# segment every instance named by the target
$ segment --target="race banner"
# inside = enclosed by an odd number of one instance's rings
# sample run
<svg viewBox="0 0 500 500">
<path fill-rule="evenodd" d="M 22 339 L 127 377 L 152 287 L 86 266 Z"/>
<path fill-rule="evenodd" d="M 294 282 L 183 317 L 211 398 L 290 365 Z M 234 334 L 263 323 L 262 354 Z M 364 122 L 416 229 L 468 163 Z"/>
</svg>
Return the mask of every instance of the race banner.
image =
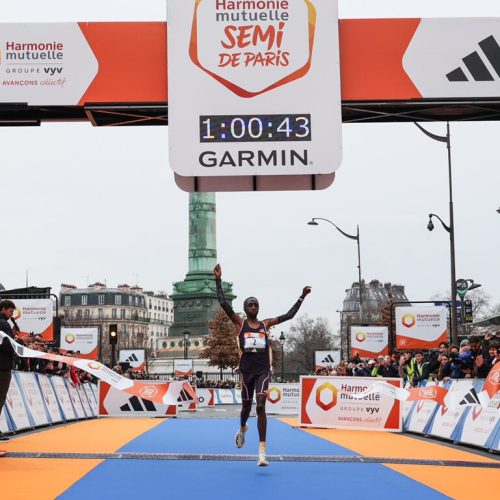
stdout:
<svg viewBox="0 0 500 500">
<path fill-rule="evenodd" d="M 400 432 L 402 428 L 401 402 L 390 395 L 374 392 L 365 394 L 377 380 L 365 377 L 327 377 L 301 376 L 300 380 L 301 390 L 301 401 L 299 417 L 299 426 L 306 427 L 341 428 L 363 430 L 396 431 Z M 386 385 L 402 390 L 402 379 L 385 379 Z M 352 397 L 358 394 L 364 396 L 356 398 Z"/>
<path fill-rule="evenodd" d="M 340 352 L 337 348 L 333 350 L 315 351 L 315 369 L 317 370 L 323 368 L 332 368 L 340 363 Z"/>
<path fill-rule="evenodd" d="M 442 306 L 435 306 L 433 307 L 396 307 L 395 311 L 396 321 L 396 345 L 397 349 L 405 350 L 414 349 L 431 349 L 438 348 L 440 343 L 448 340 L 448 332 L 446 307 Z"/>
<path fill-rule="evenodd" d="M 29 412 L 23 398 L 20 386 L 15 376 L 12 376 L 8 392 L 6 398 L 4 409 L 8 410 L 15 431 L 33 427 L 29 416 Z"/>
<path fill-rule="evenodd" d="M 85 410 L 82 403 L 77 390 L 73 383 L 65 379 L 65 381 L 69 396 L 77 417 L 79 419 L 83 419 L 87 417 Z"/>
<path fill-rule="evenodd" d="M 300 408 L 300 384 L 270 384 L 267 394 L 267 406 L 266 411 L 270 414 L 283 414 L 298 415 Z"/>
<path fill-rule="evenodd" d="M 58 376 L 52 376 L 51 379 L 51 383 L 53 387 L 55 393 L 60 405 L 63 416 L 65 421 L 74 420 L 77 418 L 66 384 L 64 377 Z"/>
<path fill-rule="evenodd" d="M 174 375 L 177 377 L 187 377 L 193 375 L 193 359 L 174 359 Z"/>
<path fill-rule="evenodd" d="M 389 353 L 388 334 L 388 326 L 358 326 L 352 325 L 350 328 L 350 334 L 351 356 L 353 357 L 358 354 L 360 358 L 375 358 L 380 355 L 386 355 Z"/>
<path fill-rule="evenodd" d="M 0 413 L 0 432 L 2 433 L 6 433 L 10 432 L 10 430 L 7 419 L 7 413 L 5 410 Z"/>
<path fill-rule="evenodd" d="M 83 384 L 83 388 L 86 394 L 93 416 L 98 416 L 98 408 L 97 403 L 91 388 L 90 385 L 92 384 Z"/>
<path fill-rule="evenodd" d="M 51 383 L 48 375 L 40 374 L 37 373 L 36 375 L 42 394 L 45 406 L 48 412 L 52 423 L 60 422 L 63 420 L 63 416 L 61 413 L 55 392 Z"/>
<path fill-rule="evenodd" d="M 82 359 L 97 360 L 99 357 L 98 349 L 99 333 L 99 328 L 65 328 L 61 328 L 60 345 L 60 349 L 67 351 L 79 352 Z"/>
<path fill-rule="evenodd" d="M 99 398 L 98 412 L 99 416 L 139 417 L 166 416 L 177 416 L 177 406 L 160 404 L 125 393 L 114 388 L 105 382 L 99 381 Z M 159 385 L 163 382 L 157 381 L 151 381 L 150 385 Z"/>
<path fill-rule="evenodd" d="M 196 395 L 199 401 L 198 406 L 201 407 L 215 407 L 215 388 L 196 388 Z"/>
<path fill-rule="evenodd" d="M 145 349 L 121 349 L 119 353 L 119 363 L 128 363 L 133 371 L 143 371 L 146 369 L 145 358 Z"/>
<path fill-rule="evenodd" d="M 44 341 L 49 341 L 53 340 L 53 303 L 51 299 L 15 299 L 16 308 L 13 317 L 21 332 L 21 337 L 26 337 L 32 335 L 41 335 Z"/>
<path fill-rule="evenodd" d="M 26 372 L 17 372 L 13 375 L 16 377 L 23 392 L 28 409 L 33 422 L 34 426 L 40 426 L 48 424 L 52 422 L 50 421 L 43 402 L 43 398 L 34 373 Z"/>
<path fill-rule="evenodd" d="M 482 389 L 479 394 L 479 399 L 483 408 L 488 408 L 490 400 L 497 394 L 500 389 L 500 362 L 497 362 L 492 368 L 489 373 L 486 379 Z"/>
<path fill-rule="evenodd" d="M 60 361 L 85 371 L 99 379 L 105 381 L 114 387 L 133 395 L 156 402 L 164 404 L 176 404 L 181 391 L 183 391 L 196 402 L 196 397 L 189 383 L 182 381 L 165 382 L 161 384 L 153 385 L 148 382 L 135 381 L 124 377 L 118 374 L 99 362 L 81 359 L 33 350 L 20 345 L 3 332 L 0 331 L 0 340 L 7 338 L 13 347 L 16 354 L 21 357 L 47 359 L 55 361 Z"/>
</svg>

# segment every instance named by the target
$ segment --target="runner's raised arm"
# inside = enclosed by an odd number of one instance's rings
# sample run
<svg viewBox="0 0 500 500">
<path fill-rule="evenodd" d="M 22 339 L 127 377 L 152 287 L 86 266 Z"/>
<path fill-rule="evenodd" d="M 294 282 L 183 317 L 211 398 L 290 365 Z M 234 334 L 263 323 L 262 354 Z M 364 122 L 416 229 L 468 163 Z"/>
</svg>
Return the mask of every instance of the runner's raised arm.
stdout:
<svg viewBox="0 0 500 500">
<path fill-rule="evenodd" d="M 220 264 L 217 264 L 213 271 L 214 273 L 216 284 L 217 297 L 220 305 L 232 322 L 237 328 L 241 327 L 242 323 L 242 319 L 236 314 L 231 306 L 227 301 L 224 295 L 221 278 L 222 274 L 221 268 Z"/>
</svg>

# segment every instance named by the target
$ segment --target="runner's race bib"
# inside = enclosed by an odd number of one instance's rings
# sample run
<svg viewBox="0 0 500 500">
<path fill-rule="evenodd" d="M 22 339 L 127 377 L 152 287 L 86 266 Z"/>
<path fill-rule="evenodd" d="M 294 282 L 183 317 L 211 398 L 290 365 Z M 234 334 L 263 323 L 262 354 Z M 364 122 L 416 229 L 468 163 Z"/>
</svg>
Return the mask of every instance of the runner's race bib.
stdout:
<svg viewBox="0 0 500 500">
<path fill-rule="evenodd" d="M 261 352 L 265 350 L 266 346 L 266 334 L 263 332 L 247 332 L 243 335 L 245 336 L 244 341 L 244 348 L 245 352 Z"/>
</svg>

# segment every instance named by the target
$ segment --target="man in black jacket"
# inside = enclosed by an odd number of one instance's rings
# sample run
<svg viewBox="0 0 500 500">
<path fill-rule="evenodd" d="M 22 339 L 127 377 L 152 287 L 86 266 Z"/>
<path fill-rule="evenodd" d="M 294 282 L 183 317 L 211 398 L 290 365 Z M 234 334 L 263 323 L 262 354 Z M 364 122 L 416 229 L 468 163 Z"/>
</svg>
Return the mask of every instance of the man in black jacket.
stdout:
<svg viewBox="0 0 500 500">
<path fill-rule="evenodd" d="M 0 415 L 3 408 L 9 388 L 12 372 L 14 365 L 14 350 L 11 344 L 7 338 L 3 338 L 3 340 L 0 344 Z M 14 338 L 12 328 L 8 320 L 12 317 L 16 308 L 14 303 L 9 300 L 0 300 L 0 331 L 8 335 L 9 337 Z M 0 440 L 9 440 L 0 431 Z M 0 450 L 0 456 L 5 455 L 4 451 Z"/>
</svg>

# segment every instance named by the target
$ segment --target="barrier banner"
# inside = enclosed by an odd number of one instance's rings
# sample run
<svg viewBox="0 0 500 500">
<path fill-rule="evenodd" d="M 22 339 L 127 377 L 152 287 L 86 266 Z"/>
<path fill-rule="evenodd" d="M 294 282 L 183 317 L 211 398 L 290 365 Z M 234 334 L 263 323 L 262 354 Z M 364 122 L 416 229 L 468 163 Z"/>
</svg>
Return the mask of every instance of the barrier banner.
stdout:
<svg viewBox="0 0 500 500">
<path fill-rule="evenodd" d="M 55 376 L 50 378 L 50 380 L 59 403 L 63 414 L 64 420 L 68 421 L 71 420 L 75 420 L 77 417 L 75 410 L 72 404 L 70 396 L 68 392 L 64 378 L 65 377 Z"/>
<path fill-rule="evenodd" d="M 67 380 L 64 381 L 66 385 L 70 399 L 78 419 L 86 419 L 87 415 L 80 399 L 78 392 L 76 388 L 72 383 Z"/>
<path fill-rule="evenodd" d="M 479 399 L 483 408 L 488 408 L 490 400 L 499 392 L 500 388 L 500 362 L 497 362 L 491 369 L 479 394 Z"/>
<path fill-rule="evenodd" d="M 43 374 L 36 374 L 37 379 L 40 387 L 44 402 L 51 421 L 53 423 L 55 423 L 63 421 L 63 416 L 60 409 L 55 392 L 48 376 Z"/>
<path fill-rule="evenodd" d="M 21 337 L 29 336 L 30 334 L 42 336 L 43 340 L 48 341 L 53 340 L 53 303 L 51 299 L 15 299 L 16 309 L 14 313 L 13 318 L 16 322 L 21 332 Z"/>
<path fill-rule="evenodd" d="M 8 433 L 11 429 L 9 427 L 7 417 L 7 411 L 5 411 L 5 406 L 0 414 L 0 432 L 4 433 Z"/>
<path fill-rule="evenodd" d="M 55 361 L 59 361 L 83 370 L 117 388 L 133 395 L 156 402 L 166 404 L 176 404 L 181 391 L 185 391 L 193 401 L 197 399 L 188 382 L 178 381 L 164 383 L 153 386 L 147 382 L 135 381 L 126 378 L 120 375 L 108 368 L 100 362 L 76 358 L 33 350 L 20 345 L 3 332 L 0 331 L 0 340 L 6 337 L 13 347 L 16 354 L 21 357 L 47 359 Z"/>
<path fill-rule="evenodd" d="M 28 410 L 22 394 L 21 389 L 14 372 L 13 372 L 4 408 L 7 408 L 15 431 L 33 427 L 32 423 L 30 419 Z"/>
<path fill-rule="evenodd" d="M 93 413 L 88 401 L 87 396 L 82 384 L 78 384 L 80 385 L 76 385 L 76 389 L 80 398 L 82 405 L 87 416 L 88 417 L 92 417 Z"/>
<path fill-rule="evenodd" d="M 500 418 L 500 392 L 497 392 L 489 402 L 488 407 L 474 406 L 469 408 L 464 420 L 463 425 L 459 434 L 455 439 L 459 442 L 483 447 L 487 447 L 489 442 L 493 436 L 499 424 Z"/>
<path fill-rule="evenodd" d="M 184 411 L 187 410 L 192 411 L 196 411 L 197 407 L 197 403 L 193 401 L 192 400 L 189 395 L 185 391 L 181 391 L 179 397 L 177 401 L 177 405 L 179 409 Z M 196 396 L 197 398 L 197 390 L 195 386 L 191 386 L 192 389 Z"/>
<path fill-rule="evenodd" d="M 196 394 L 199 402 L 198 405 L 200 407 L 215 407 L 215 388 L 196 388 Z"/>
<path fill-rule="evenodd" d="M 98 348 L 99 332 L 99 328 L 61 328 L 60 343 L 60 348 L 65 351 L 80 352 L 80 358 L 84 359 L 95 360 L 99 358 Z"/>
<path fill-rule="evenodd" d="M 267 395 L 267 406 L 266 411 L 270 414 L 287 414 L 298 415 L 300 408 L 300 384 L 270 384 Z"/>
<path fill-rule="evenodd" d="M 353 326 L 350 327 L 351 351 L 351 356 L 355 357 L 357 353 L 362 358 L 375 358 L 380 355 L 386 355 L 389 353 L 388 336 L 388 326 Z"/>
<path fill-rule="evenodd" d="M 143 371 L 146 369 L 145 358 L 145 349 L 121 349 L 119 353 L 119 362 L 129 363 L 132 370 L 137 371 Z"/>
<path fill-rule="evenodd" d="M 174 373 L 176 377 L 187 377 L 193 375 L 193 359 L 174 359 Z"/>
<path fill-rule="evenodd" d="M 337 348 L 336 350 L 322 351 L 315 351 L 315 369 L 317 370 L 323 368 L 332 368 L 340 363 L 340 352 Z"/>
<path fill-rule="evenodd" d="M 177 416 L 177 405 L 166 405 L 157 403 L 131 395 L 116 389 L 101 380 L 98 387 L 99 395 L 98 402 L 99 400 L 98 412 L 99 416 L 103 416 L 136 417 L 140 416 L 144 417 L 155 416 Z M 149 385 L 159 385 L 163 382 L 157 381 L 148 381 Z"/>
<path fill-rule="evenodd" d="M 402 426 L 400 401 L 388 395 L 373 392 L 356 399 L 352 395 L 361 394 L 368 390 L 378 380 L 365 377 L 329 377 L 301 376 L 300 380 L 301 390 L 301 401 L 299 419 L 299 425 L 305 427 L 343 428 L 361 430 L 400 431 Z M 387 384 L 401 390 L 402 379 L 385 379 Z"/>
<path fill-rule="evenodd" d="M 16 372 L 13 377 L 17 377 L 19 384 L 23 392 L 26 403 L 34 426 L 48 425 L 51 421 L 50 420 L 43 401 L 43 396 L 37 383 L 35 374 L 28 372 Z"/>
<path fill-rule="evenodd" d="M 435 401 L 431 399 L 416 400 L 405 422 L 405 430 L 409 430 L 418 433 L 424 433 L 433 416 L 435 411 L 439 408 L 439 404 Z M 427 382 L 426 386 L 436 387 L 435 382 Z"/>
<path fill-rule="evenodd" d="M 442 306 L 435 306 L 433 307 L 396 307 L 395 311 L 396 321 L 396 343 L 397 349 L 429 349 L 438 348 L 440 343 L 448 340 L 448 336 L 446 307 Z"/>
<path fill-rule="evenodd" d="M 215 389 L 215 392 L 217 400 L 217 404 L 236 404 L 241 403 L 241 399 L 238 401 L 235 394 L 235 390 L 233 389 Z"/>
<path fill-rule="evenodd" d="M 93 384 L 83 384 L 83 389 L 84 389 L 87 396 L 88 402 L 90 406 L 93 416 L 98 416 L 98 407 L 97 402 L 92 391 L 91 386 Z"/>
</svg>

